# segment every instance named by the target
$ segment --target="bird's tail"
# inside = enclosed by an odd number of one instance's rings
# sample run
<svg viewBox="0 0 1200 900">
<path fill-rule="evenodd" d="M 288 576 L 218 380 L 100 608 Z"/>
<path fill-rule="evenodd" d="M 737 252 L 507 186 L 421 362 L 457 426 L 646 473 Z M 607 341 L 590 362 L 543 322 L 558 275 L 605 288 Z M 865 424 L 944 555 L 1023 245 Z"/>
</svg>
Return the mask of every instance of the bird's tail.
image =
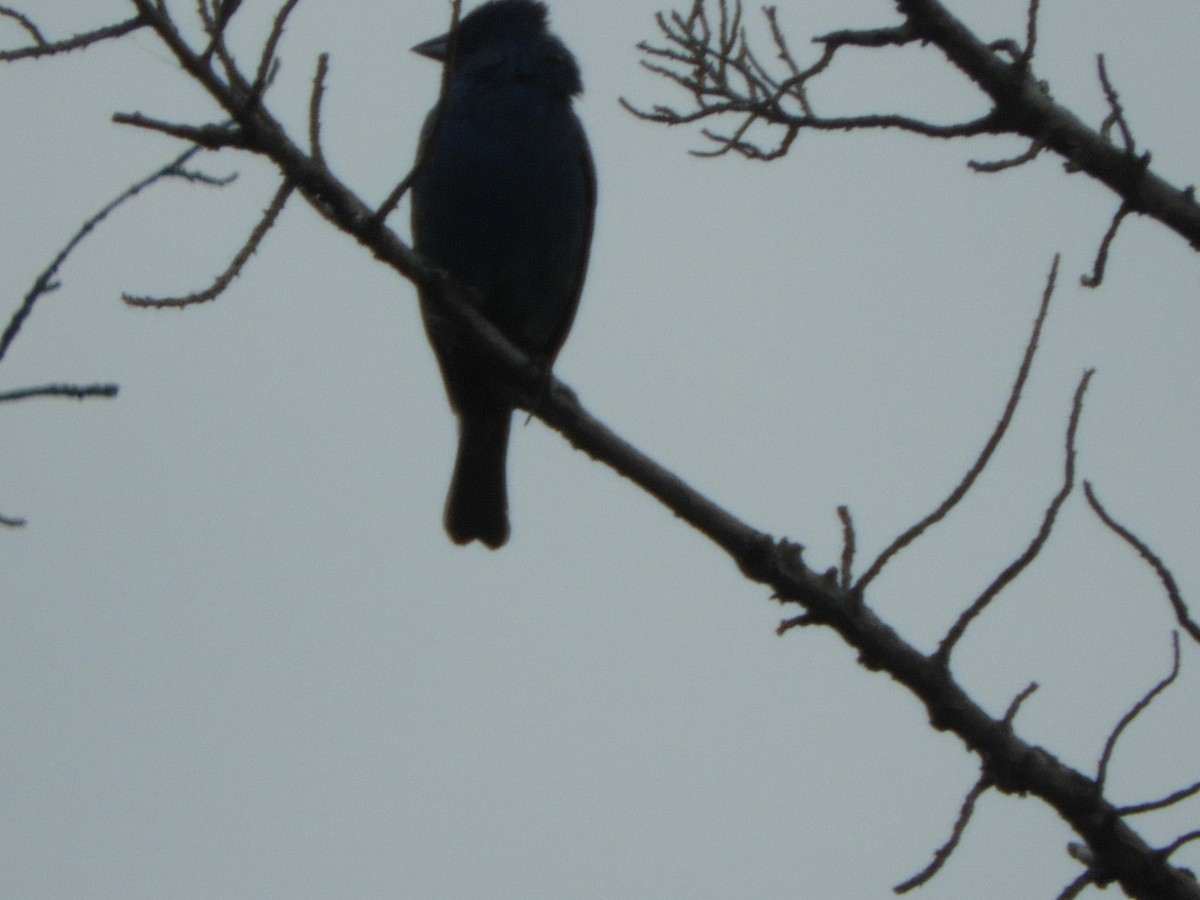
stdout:
<svg viewBox="0 0 1200 900">
<path fill-rule="evenodd" d="M 494 550 L 504 545 L 509 535 L 506 482 L 506 459 L 512 409 L 502 406 L 463 411 L 460 418 L 459 441 L 454 471 L 445 507 L 444 523 L 447 533 L 456 544 L 465 544 L 477 539 Z"/>
</svg>

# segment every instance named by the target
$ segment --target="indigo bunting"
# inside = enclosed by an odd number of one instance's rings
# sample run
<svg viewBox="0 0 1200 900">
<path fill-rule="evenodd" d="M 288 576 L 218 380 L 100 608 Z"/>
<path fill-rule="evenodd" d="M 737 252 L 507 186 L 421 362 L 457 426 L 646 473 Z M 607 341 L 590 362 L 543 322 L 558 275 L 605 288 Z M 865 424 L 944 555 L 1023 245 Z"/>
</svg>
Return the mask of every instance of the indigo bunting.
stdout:
<svg viewBox="0 0 1200 900">
<path fill-rule="evenodd" d="M 562 42 L 547 30 L 545 5 L 533 0 L 490 0 L 462 18 L 456 31 L 414 46 L 414 52 L 452 66 L 443 96 L 424 122 L 412 185 L 411 215 L 414 247 L 422 256 L 480 294 L 480 312 L 512 342 L 549 371 L 574 319 L 587 267 L 596 199 L 595 173 L 587 140 L 570 102 L 583 89 L 577 63 Z M 457 327 L 441 315 L 422 297 L 422 315 L 459 427 L 457 455 L 444 513 L 445 530 L 456 544 L 478 540 L 494 550 L 508 541 L 506 458 L 513 405 L 495 375 Z"/>
</svg>

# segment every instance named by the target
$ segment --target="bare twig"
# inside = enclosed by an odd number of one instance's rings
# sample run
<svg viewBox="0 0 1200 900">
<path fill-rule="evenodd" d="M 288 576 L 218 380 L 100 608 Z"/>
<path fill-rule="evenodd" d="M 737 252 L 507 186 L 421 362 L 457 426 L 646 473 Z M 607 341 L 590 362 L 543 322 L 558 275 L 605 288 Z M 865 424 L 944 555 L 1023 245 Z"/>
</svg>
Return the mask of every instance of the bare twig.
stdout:
<svg viewBox="0 0 1200 900">
<path fill-rule="evenodd" d="M 1117 809 L 1118 814 L 1125 816 L 1130 815 L 1135 815 L 1167 808 L 1200 793 L 1200 781 L 1157 800 L 1123 806 Z"/>
<path fill-rule="evenodd" d="M 1184 834 L 1179 837 L 1170 844 L 1162 848 L 1159 852 L 1163 859 L 1167 859 L 1175 852 L 1186 844 L 1200 839 L 1200 830 L 1195 830 Z"/>
<path fill-rule="evenodd" d="M 318 57 L 317 70 L 314 77 L 309 110 L 309 132 L 310 154 L 317 163 L 325 165 L 320 137 L 321 127 L 320 113 L 328 69 L 329 53 L 321 53 Z"/>
<path fill-rule="evenodd" d="M 1080 276 L 1080 282 L 1083 286 L 1091 288 L 1099 287 L 1102 283 L 1106 268 L 1110 249 L 1123 220 L 1132 210 L 1128 203 L 1123 203 L 1114 215 L 1098 249 L 1091 274 Z"/>
<path fill-rule="evenodd" d="M 295 186 L 286 180 L 279 188 L 263 216 L 226 270 L 206 290 L 179 297 L 160 298 L 123 294 L 122 299 L 127 305 L 145 308 L 177 308 L 207 302 L 215 299 L 226 290 L 259 246 L 262 240 L 277 219 Z"/>
<path fill-rule="evenodd" d="M 912 29 L 905 25 L 900 26 L 863 30 L 841 30 L 812 38 L 814 42 L 824 45 L 827 50 L 835 50 L 845 46 L 868 48 L 893 47 L 903 46 L 918 39 Z"/>
<path fill-rule="evenodd" d="M 1037 39 L 1037 30 L 1039 10 L 1039 0 L 1030 0 L 1027 13 L 1026 38 L 1025 45 L 1017 60 L 1017 65 L 1027 72 L 1035 55 Z"/>
<path fill-rule="evenodd" d="M 898 894 L 905 893 L 930 881 L 944 867 L 959 844 L 973 813 L 977 801 L 993 784 L 991 777 L 985 771 L 965 797 L 950 837 L 944 844 L 935 851 L 933 860 L 925 868 L 909 879 L 894 887 L 893 891 Z M 1032 682 L 1014 697 L 1002 720 L 1002 726 L 1011 731 L 1014 720 L 1021 706 L 1038 688 L 1037 682 Z"/>
<path fill-rule="evenodd" d="M 412 185 L 415 173 L 415 166 L 396 186 L 376 211 L 371 219 L 381 226 L 399 204 L 404 195 Z"/>
<path fill-rule="evenodd" d="M 241 4 L 241 0 L 213 0 L 213 13 L 210 21 L 215 38 L 220 39 Z M 202 9 L 205 3 L 201 0 Z"/>
<path fill-rule="evenodd" d="M 240 128 L 231 123 L 199 125 L 199 126 L 168 122 L 149 117 L 139 113 L 117 113 L 112 116 L 113 123 L 128 125 L 162 133 L 197 145 L 205 149 L 219 149 L 227 147 L 241 149 L 251 149 L 247 138 Z"/>
<path fill-rule="evenodd" d="M 86 48 L 102 41 L 121 37 L 147 25 L 146 20 L 140 15 L 124 21 L 59 41 L 47 42 L 34 25 L 20 14 L 6 9 L 10 16 L 22 24 L 32 35 L 36 42 L 34 46 L 12 50 L 0 51 L 0 62 L 13 62 L 19 60 L 49 56 Z"/>
<path fill-rule="evenodd" d="M 1016 695 L 1006 711 L 1003 722 L 1011 728 L 1016 716 L 1024 702 L 1038 690 L 1039 686 L 1037 682 L 1032 682 Z"/>
<path fill-rule="evenodd" d="M 254 82 L 250 89 L 251 95 L 256 98 L 261 96 L 273 76 L 273 71 L 276 65 L 276 52 L 288 18 L 300 0 L 286 0 L 274 19 L 271 31 L 264 45 Z"/>
<path fill-rule="evenodd" d="M 1036 159 L 1045 148 L 1044 144 L 1038 141 L 1031 141 L 1029 147 L 1023 152 L 1011 158 L 987 162 L 975 160 L 969 160 L 966 165 L 975 172 L 984 173 L 996 173 L 1021 166 Z"/>
<path fill-rule="evenodd" d="M 119 386 L 111 383 L 84 385 L 56 384 L 0 392 L 0 402 L 8 402 L 38 397 L 52 396 L 65 397 L 80 400 L 90 397 L 114 397 L 118 394 Z"/>
<path fill-rule="evenodd" d="M 1108 767 L 1117 743 L 1124 730 L 1152 703 L 1154 699 L 1175 681 L 1180 671 L 1180 655 L 1179 636 L 1177 631 L 1172 631 L 1172 651 L 1173 659 L 1171 671 L 1124 714 L 1110 734 L 1103 749 L 1097 768 L 1096 783 L 1102 790 L 1106 782 Z"/>
<path fill-rule="evenodd" d="M 118 207 L 151 185 L 165 178 L 182 176 L 184 164 L 196 154 L 199 148 L 193 147 L 177 157 L 165 166 L 128 188 L 86 221 L 56 256 L 49 266 L 41 273 L 25 296 L 21 305 L 12 316 L 0 339 L 0 359 L 3 359 L 9 348 L 40 296 L 56 288 L 58 284 L 55 280 L 57 273 L 74 249 L 91 233 L 93 229 Z"/>
<path fill-rule="evenodd" d="M 1009 393 L 1006 405 L 996 426 L 973 465 L 939 506 L 896 538 L 874 561 L 858 582 L 857 589 L 861 592 L 877 577 L 893 556 L 911 544 L 958 505 L 985 469 L 1005 435 L 1019 404 L 1037 350 L 1041 332 L 1047 315 L 1057 276 L 1059 257 L 1055 254 L 1034 323 L 1016 379 Z"/>
<path fill-rule="evenodd" d="M 845 589 L 850 589 L 853 583 L 853 565 L 856 548 L 856 536 L 853 522 L 849 508 L 843 504 L 836 509 L 843 528 L 843 547 L 842 551 L 840 575 L 841 586 Z"/>
<path fill-rule="evenodd" d="M 6 6 L 0 6 L 0 16 L 14 20 L 28 33 L 37 45 L 41 46 L 45 46 L 47 42 L 39 29 L 34 22 L 21 12 L 12 9 Z"/>
<path fill-rule="evenodd" d="M 1084 492 L 1090 506 L 1106 526 L 1129 544 L 1154 571 L 1164 588 L 1180 625 L 1194 641 L 1200 643 L 1200 626 L 1192 618 L 1171 571 L 1157 554 L 1131 531 L 1114 519 L 1100 502 L 1090 482 L 1084 481 Z"/>
<path fill-rule="evenodd" d="M 214 8 L 210 13 L 208 0 L 197 0 L 198 12 L 210 37 L 208 45 L 200 55 L 201 62 L 206 65 L 208 61 L 215 52 L 231 82 L 245 83 L 224 40 L 226 28 L 240 5 L 240 0 L 226 0 L 225 4 L 216 0 L 211 0 Z"/>
<path fill-rule="evenodd" d="M 941 642 L 933 658 L 941 665 L 948 665 L 951 653 L 971 622 L 986 609 L 993 599 L 1036 559 L 1051 533 L 1059 511 L 1074 487 L 1076 446 L 1075 440 L 1082 412 L 1084 396 L 1094 370 L 1086 370 L 1076 390 L 1065 442 L 1065 459 L 1062 485 L 1045 510 L 1038 532 L 1023 553 L 1003 570 L 983 592 L 957 619 Z"/>
<path fill-rule="evenodd" d="M 1074 900 L 1081 895 L 1084 890 L 1096 883 L 1096 879 L 1093 873 L 1089 870 L 1082 873 L 1078 876 L 1069 884 L 1056 896 L 1056 900 Z"/>
<path fill-rule="evenodd" d="M 894 893 L 903 894 L 927 883 L 942 869 L 957 847 L 973 814 L 977 801 L 992 785 L 990 778 L 985 773 L 976 783 L 965 797 L 951 834 L 945 843 L 935 851 L 933 860 L 921 871 L 893 888 Z"/>
<path fill-rule="evenodd" d="M 1120 102 L 1118 93 L 1112 85 L 1107 73 L 1104 55 L 1098 53 L 1097 58 L 1098 75 L 1111 111 L 1102 124 L 1100 131 L 1101 136 L 1110 139 L 1111 129 L 1115 124 L 1121 132 L 1125 152 L 1131 155 L 1135 153 L 1136 145 L 1131 130 L 1126 121 L 1123 107 Z"/>
</svg>

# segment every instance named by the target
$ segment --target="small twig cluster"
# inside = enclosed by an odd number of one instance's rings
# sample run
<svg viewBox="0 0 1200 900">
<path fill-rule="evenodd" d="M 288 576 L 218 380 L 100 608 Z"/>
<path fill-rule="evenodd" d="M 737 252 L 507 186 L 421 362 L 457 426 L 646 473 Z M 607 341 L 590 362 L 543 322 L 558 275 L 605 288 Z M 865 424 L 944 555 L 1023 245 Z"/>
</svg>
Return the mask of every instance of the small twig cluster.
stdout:
<svg viewBox="0 0 1200 900">
<path fill-rule="evenodd" d="M 941 125 L 898 114 L 828 117 L 815 112 L 807 91 L 809 83 L 828 70 L 839 51 L 847 47 L 902 46 L 920 39 L 908 26 L 858 31 L 840 31 L 813 39 L 824 48 L 813 65 L 802 67 L 791 51 L 772 6 L 763 10 L 772 38 L 772 56 L 782 63 L 783 72 L 775 75 L 760 59 L 746 33 L 740 0 L 717 0 L 717 24 L 710 22 L 709 4 L 696 0 L 687 15 L 675 12 L 655 16 L 667 44 L 663 47 L 641 42 L 639 48 L 648 58 L 641 65 L 690 92 L 694 106 L 685 112 L 662 104 L 643 110 L 623 98 L 620 103 L 637 117 L 660 124 L 679 125 L 732 115 L 739 122 L 731 133 L 720 133 L 704 127 L 702 133 L 717 149 L 692 152 L 698 156 L 719 156 L 733 151 L 749 159 L 768 161 L 784 156 L 801 130 L 899 129 L 933 137 L 959 137 L 996 132 L 988 117 L 969 122 Z M 782 126 L 783 136 L 769 146 L 749 137 L 753 125 Z"/>
<path fill-rule="evenodd" d="M 690 11 L 657 14 L 661 43 L 641 42 L 644 67 L 688 92 L 692 104 L 687 109 L 658 104 L 645 109 L 622 99 L 625 109 L 648 121 L 672 126 L 732 117 L 736 124 L 730 132 L 704 126 L 701 133 L 716 149 L 693 152 L 704 157 L 734 152 L 754 160 L 773 160 L 787 153 L 800 131 L 899 130 L 939 139 L 997 135 L 1019 136 L 1030 141 L 1026 150 L 1008 159 L 967 162 L 979 173 L 997 173 L 1029 163 L 1048 150 L 1060 155 L 1069 172 L 1083 172 L 1111 187 L 1121 202 L 1098 249 L 1091 272 L 1080 279 L 1088 288 L 1100 285 L 1119 225 L 1131 211 L 1156 218 L 1200 249 L 1200 210 L 1191 187 L 1175 188 L 1149 170 L 1150 154 L 1140 152 L 1101 55 L 1098 59 L 1099 80 L 1110 110 L 1099 129 L 1091 129 L 1053 99 L 1048 84 L 1036 77 L 1032 67 L 1037 44 L 1038 0 L 1030 0 L 1024 44 L 1011 39 L 984 44 L 936 0 L 897 0 L 903 20 L 900 25 L 862 30 L 842 30 L 812 38 L 820 51 L 810 66 L 800 63 L 788 45 L 772 6 L 763 10 L 771 35 L 770 55 L 779 62 L 773 70 L 761 61 L 768 53 L 756 51 L 744 25 L 741 0 L 693 0 Z M 982 116 L 966 121 L 939 124 L 899 113 L 829 116 L 815 111 L 807 89 L 846 48 L 873 49 L 935 45 L 985 95 L 990 107 Z M 774 130 L 783 134 L 768 143 L 763 136 Z"/>
</svg>

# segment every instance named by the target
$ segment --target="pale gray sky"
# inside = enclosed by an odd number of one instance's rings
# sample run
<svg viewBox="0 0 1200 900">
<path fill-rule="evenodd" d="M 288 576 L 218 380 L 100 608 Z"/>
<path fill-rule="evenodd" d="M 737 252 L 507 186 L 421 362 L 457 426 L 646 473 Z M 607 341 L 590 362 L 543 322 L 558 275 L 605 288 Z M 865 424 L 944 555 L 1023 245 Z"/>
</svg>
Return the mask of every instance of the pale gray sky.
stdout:
<svg viewBox="0 0 1200 900">
<path fill-rule="evenodd" d="M 0 390 L 55 381 L 119 381 L 116 401 L 32 401 L 0 407 L 0 513 L 28 517 L 25 529 L 0 533 L 5 588 L 0 597 L 0 894 L 15 897 L 861 898 L 887 896 L 944 841 L 978 764 L 890 679 L 864 672 L 831 632 L 773 633 L 782 611 L 708 543 L 630 485 L 535 422 L 515 429 L 510 465 L 513 540 L 499 553 L 452 547 L 440 527 L 454 428 L 410 288 L 295 199 L 247 270 L 217 303 L 179 313 L 129 310 L 119 293 L 181 293 L 202 287 L 226 265 L 276 188 L 266 164 L 224 152 L 199 161 L 210 174 L 241 173 L 225 191 L 168 183 L 121 210 L 73 256 L 0 367 Z M 587 91 L 582 107 L 602 185 L 593 263 L 580 314 L 556 371 L 605 422 L 756 527 L 803 542 L 814 567 L 838 561 L 837 504 L 853 508 L 864 562 L 942 498 L 973 459 L 1003 407 L 1054 252 L 1063 253 L 1060 287 L 1023 406 L 1006 445 L 966 505 L 886 571 L 867 598 L 904 635 L 926 648 L 1031 537 L 1060 476 L 1065 418 L 1082 369 L 1097 367 L 1079 437 L 1079 474 L 1172 565 L 1186 595 L 1197 589 L 1198 259 L 1183 241 L 1152 221 L 1126 221 L 1099 291 L 1078 287 L 1118 201 L 1052 157 L 998 176 L 971 175 L 964 162 L 1019 151 L 1012 141 L 934 143 L 896 134 L 804 135 L 779 163 L 693 159 L 698 132 L 636 122 L 616 102 L 685 102 L 638 67 L 634 43 L 653 34 L 654 2 L 553 3 L 554 27 L 581 60 Z M 1089 772 L 1113 723 L 1169 668 L 1171 615 L 1154 578 L 1074 497 L 1041 561 L 975 625 L 954 660 L 969 691 L 997 715 L 1031 679 L 1042 688 L 1021 710 L 1018 731 Z M 165 138 L 110 124 L 116 110 L 201 122 L 215 114 L 148 33 L 65 58 L 0 67 L 0 286 L 10 310 L 83 219 L 182 149 Z M 271 105 L 301 134 L 316 54 L 330 52 L 324 148 L 336 172 L 365 198 L 381 199 L 410 167 L 417 130 L 437 91 L 438 69 L 406 49 L 446 27 L 442 0 L 304 0 L 289 25 Z M 1094 55 L 1103 51 L 1137 137 L 1162 175 L 1182 186 L 1196 178 L 1199 5 L 1044 1 L 1037 68 L 1058 98 L 1094 124 L 1105 115 Z M 950 867 L 921 895 L 930 898 L 1052 896 L 1079 872 L 1064 847 L 1075 836 L 1040 802 L 987 795 Z M 825 113 L 895 107 L 940 118 L 978 114 L 984 106 L 932 49 L 848 54 L 813 97 Z M 1183 677 L 1124 738 L 1109 775 L 1116 802 L 1154 799 L 1196 780 L 1197 654 L 1185 644 Z M 805 0 L 780 9 L 798 53 L 813 33 L 894 22 L 887 0 Z M 52 39 L 128 15 L 121 0 L 21 2 Z M 989 39 L 1023 35 L 1024 3 L 950 3 Z M 1156 843 L 1198 826 L 1200 799 L 1134 823 Z M 247 57 L 275 3 L 246 0 L 237 37 Z M 23 40 L 18 28 L 0 21 L 6 47 Z M 1197 845 L 1177 860 L 1200 868 Z"/>
</svg>

